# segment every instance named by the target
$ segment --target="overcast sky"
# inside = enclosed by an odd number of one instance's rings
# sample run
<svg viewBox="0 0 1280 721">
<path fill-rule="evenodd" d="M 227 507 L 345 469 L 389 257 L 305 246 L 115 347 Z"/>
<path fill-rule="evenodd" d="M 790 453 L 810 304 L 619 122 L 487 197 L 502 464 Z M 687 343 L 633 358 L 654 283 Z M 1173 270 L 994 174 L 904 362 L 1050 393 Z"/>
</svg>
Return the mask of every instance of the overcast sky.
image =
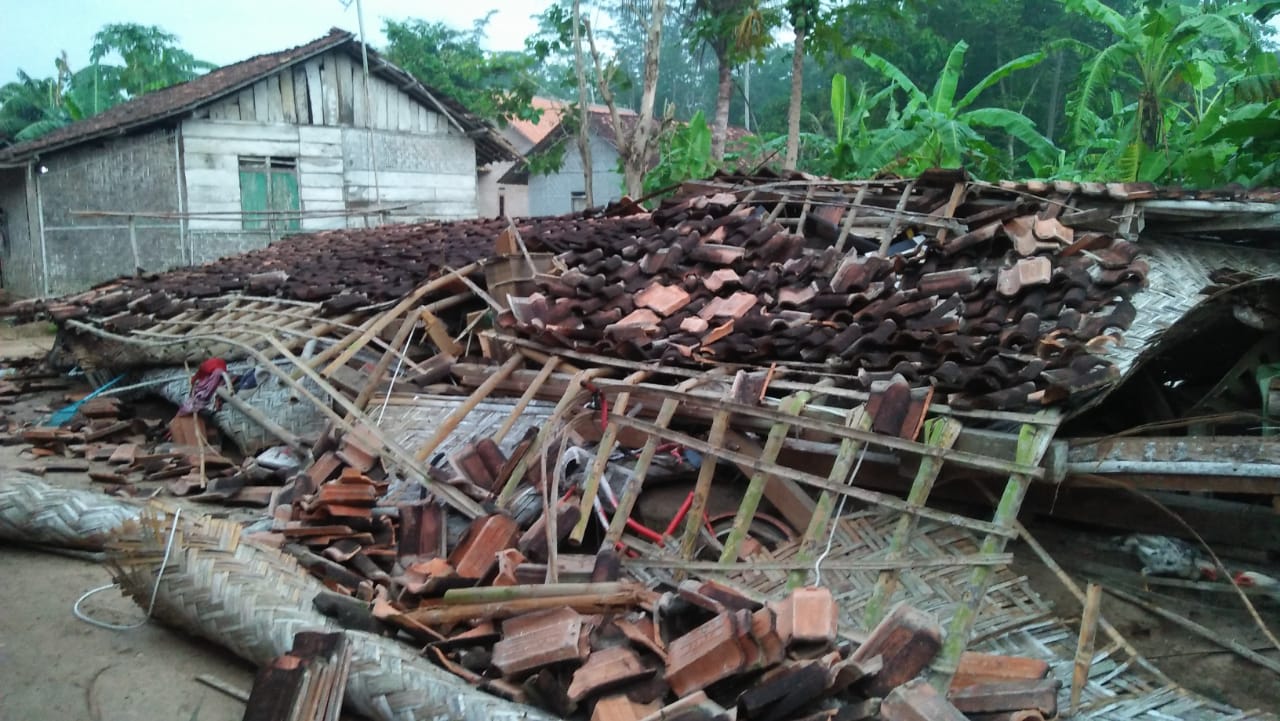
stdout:
<svg viewBox="0 0 1280 721">
<path fill-rule="evenodd" d="M 210 2 L 186 2 L 179 0 L 0 0 L 3 34 L 0 38 L 0 84 L 13 79 L 19 67 L 37 78 L 54 74 L 54 58 L 65 49 L 73 69 L 86 66 L 93 34 L 106 23 L 123 22 L 157 25 L 178 36 L 182 46 L 199 58 L 221 65 L 298 45 L 322 36 L 334 25 L 357 33 L 358 25 L 355 0 L 346 8 L 342 0 L 214 0 Z M 490 49 L 519 49 L 537 24 L 530 17 L 542 11 L 552 0 L 363 0 L 365 23 L 371 45 L 379 47 L 386 43 L 381 31 L 382 19 L 422 18 L 466 29 L 491 10 L 496 10 L 488 26 Z"/>
</svg>

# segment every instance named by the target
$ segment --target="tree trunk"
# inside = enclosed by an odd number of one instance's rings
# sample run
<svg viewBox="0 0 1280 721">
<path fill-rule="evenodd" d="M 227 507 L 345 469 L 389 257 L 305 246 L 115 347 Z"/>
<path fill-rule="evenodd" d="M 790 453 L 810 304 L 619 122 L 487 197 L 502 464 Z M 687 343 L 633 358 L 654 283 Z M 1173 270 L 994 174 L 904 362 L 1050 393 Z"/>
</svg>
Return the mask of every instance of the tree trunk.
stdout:
<svg viewBox="0 0 1280 721">
<path fill-rule="evenodd" d="M 573 34 L 575 65 L 578 88 L 579 116 L 579 127 L 577 135 L 577 143 L 581 160 L 584 185 L 585 205 L 589 208 L 595 205 L 593 194 L 593 166 L 590 147 L 590 99 L 587 92 L 581 36 L 580 0 L 573 0 Z"/>
<path fill-rule="evenodd" d="M 1056 142 L 1055 137 L 1056 128 L 1059 111 L 1059 104 L 1061 88 L 1061 81 L 1064 59 L 1064 51 L 1058 50 L 1055 54 L 1055 63 L 1051 88 L 1050 99 L 1046 121 L 1046 137 L 1052 142 Z"/>
<path fill-rule="evenodd" d="M 711 141 L 711 159 L 717 162 L 722 161 L 725 152 L 732 86 L 731 68 L 728 59 L 728 54 L 724 53 L 717 58 L 718 70 L 718 87 Z"/>
<path fill-rule="evenodd" d="M 644 56 L 643 90 L 638 122 L 628 144 L 628 172 L 625 173 L 628 195 L 633 198 L 641 197 L 643 176 L 647 169 L 653 132 L 654 118 L 654 108 L 659 75 L 659 63 L 662 27 L 665 16 L 666 0 L 654 0 L 648 25 Z"/>
<path fill-rule="evenodd" d="M 788 130 L 784 164 L 784 169 L 795 169 L 798 162 L 800 122 L 801 107 L 803 88 L 803 74 L 804 44 L 806 32 L 803 26 L 794 28 L 795 33 L 790 94 L 788 109 Z"/>
</svg>

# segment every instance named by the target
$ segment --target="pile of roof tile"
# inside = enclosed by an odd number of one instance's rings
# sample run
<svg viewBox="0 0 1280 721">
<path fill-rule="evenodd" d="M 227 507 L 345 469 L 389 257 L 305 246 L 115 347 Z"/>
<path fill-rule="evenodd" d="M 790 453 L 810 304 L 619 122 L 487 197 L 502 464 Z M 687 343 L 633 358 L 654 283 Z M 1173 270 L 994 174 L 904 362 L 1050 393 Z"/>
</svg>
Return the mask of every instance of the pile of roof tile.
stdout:
<svg viewBox="0 0 1280 721">
<path fill-rule="evenodd" d="M 840 632 L 837 602 L 827 587 L 799 587 L 777 602 L 759 602 L 715 581 L 639 582 L 624 578 L 624 561 L 608 546 L 595 555 L 549 554 L 546 515 L 491 513 L 458 528 L 444 508 L 429 497 L 386 504 L 387 485 L 342 462 L 338 453 L 329 452 L 300 479 L 292 504 L 277 506 L 275 530 L 257 536 L 283 545 L 334 592 L 314 599 L 316 607 L 350 628 L 405 634 L 422 646 L 429 659 L 475 686 L 516 701 L 538 705 L 564 717 L 635 721 L 646 718 L 809 720 L 910 719 L 966 719 L 965 714 L 1031 712 L 1026 718 L 1053 717 L 1059 685 L 1042 661 L 967 653 L 946 696 L 916 680 L 941 649 L 942 629 L 932 615 L 898 604 L 856 645 Z M 556 527 L 562 540 L 576 519 L 577 498 L 562 500 Z M 547 582 L 548 565 L 556 567 L 557 582 Z"/>
<path fill-rule="evenodd" d="M 952 402 L 998 408 L 1053 403 L 1107 383 L 1115 376 L 1111 363 L 1095 353 L 1118 341 L 1136 316 L 1128 299 L 1144 286 L 1147 269 L 1134 244 L 1097 232 L 1076 233 L 1056 216 L 1057 204 L 1012 200 L 990 205 L 963 220 L 969 231 L 941 242 L 908 227 L 888 255 L 858 251 L 869 239 L 852 239 L 855 250 L 844 256 L 831 247 L 812 249 L 814 238 L 794 234 L 733 193 L 685 196 L 652 213 L 587 221 L 585 231 L 567 236 L 534 235 L 533 242 L 556 250 L 568 270 L 558 277 L 539 279 L 536 293 L 512 299 L 508 325 L 546 344 L 635 359 L 660 359 L 667 362 L 813 363 L 835 372 L 856 373 L 862 386 L 899 374 L 915 385 L 933 385 Z M 827 214 L 838 221 L 844 209 L 833 205 L 829 214 L 817 209 L 811 228 Z"/>
<path fill-rule="evenodd" d="M 447 268 L 459 268 L 492 254 L 493 239 L 506 225 L 506 221 L 491 220 L 444 224 L 390 225 L 367 229 L 333 230 L 289 237 L 267 247 L 197 266 L 113 281 L 86 292 L 46 304 L 32 303 L 15 308 L 19 315 L 47 310 L 55 320 L 92 316 L 113 319 L 112 326 L 121 331 L 143 326 L 152 320 L 166 318 L 199 305 L 202 299 L 216 299 L 237 293 L 323 303 L 325 311 L 334 314 L 374 303 L 397 300 Z"/>
</svg>

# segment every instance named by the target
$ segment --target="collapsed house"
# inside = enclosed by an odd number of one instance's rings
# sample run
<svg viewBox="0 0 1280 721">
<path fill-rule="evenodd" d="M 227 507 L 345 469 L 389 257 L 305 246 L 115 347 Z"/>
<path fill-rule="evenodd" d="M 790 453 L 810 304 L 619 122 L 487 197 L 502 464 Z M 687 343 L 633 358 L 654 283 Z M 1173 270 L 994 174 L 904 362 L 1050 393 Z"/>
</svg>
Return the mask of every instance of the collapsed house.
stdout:
<svg viewBox="0 0 1280 721">
<path fill-rule="evenodd" d="M 1278 208 L 1271 192 L 1191 193 L 1139 184 L 979 183 L 956 171 L 933 171 L 912 180 L 838 182 L 801 177 L 718 177 L 691 183 L 652 213 L 628 201 L 568 216 L 335 230 L 287 239 L 264 249 L 164 274 L 122 278 L 79 295 L 10 309 L 58 321 L 62 350 L 90 373 L 132 372 L 180 399 L 188 373 L 154 369 L 228 358 L 239 380 L 213 424 L 249 456 L 283 443 L 296 461 L 272 466 L 210 462 L 199 417 L 173 427 L 174 441 L 201 449 L 124 460 L 120 474 L 165 481 L 196 499 L 266 504 L 271 519 L 255 529 L 257 541 L 285 549 L 330 589 L 357 599 L 382 627 L 427 648 L 427 657 L 468 684 L 511 701 L 599 719 L 690 718 L 976 718 L 1015 712 L 1049 717 L 1068 705 L 1086 717 L 1232 718 L 1236 711 L 1174 687 L 1105 624 L 1105 647 L 1078 660 L 1077 636 L 1009 566 L 1008 541 L 1023 536 L 1016 516 L 1049 494 L 1057 508 L 1108 523 L 1091 485 L 1122 481 L 1161 491 L 1202 516 L 1205 537 L 1270 550 L 1280 536 L 1269 508 L 1170 493 L 1191 490 L 1277 496 L 1276 448 L 1256 427 L 1269 428 L 1276 256 L 1260 245 Z M 1156 519 L 1136 517 L 1110 497 L 1112 522 L 1131 530 L 1169 530 Z M 32 441 L 62 443 L 72 431 L 34 431 Z M 84 426 L 93 438 L 116 421 L 107 417 Z"/>
</svg>

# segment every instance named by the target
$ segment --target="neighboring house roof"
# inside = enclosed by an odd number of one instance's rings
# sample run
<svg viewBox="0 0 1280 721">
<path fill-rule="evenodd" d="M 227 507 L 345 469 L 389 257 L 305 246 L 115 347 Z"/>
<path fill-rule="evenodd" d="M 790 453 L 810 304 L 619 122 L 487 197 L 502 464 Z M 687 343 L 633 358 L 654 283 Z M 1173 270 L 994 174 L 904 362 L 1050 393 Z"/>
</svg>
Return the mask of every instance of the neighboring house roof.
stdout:
<svg viewBox="0 0 1280 721">
<path fill-rule="evenodd" d="M 531 104 L 534 109 L 542 111 L 538 121 L 532 121 L 517 119 L 510 122 L 510 127 L 524 137 L 532 144 L 536 144 L 540 142 L 559 126 L 564 110 L 570 106 L 570 102 L 557 99 L 535 96 Z M 590 112 L 608 114 L 608 109 L 606 105 L 593 104 L 589 106 Z M 620 109 L 619 114 L 624 115 L 636 115 L 634 111 L 627 109 Z"/>
<path fill-rule="evenodd" d="M 609 111 L 606 106 L 592 105 L 590 109 L 589 122 L 592 134 L 607 143 L 616 150 L 620 150 L 617 134 Z M 546 133 L 532 148 L 525 152 L 525 157 L 531 157 L 552 148 L 567 135 L 563 124 L 557 121 L 553 128 Z M 527 184 L 529 179 L 527 163 L 519 161 L 499 179 L 499 183 L 513 185 Z M 640 117 L 635 111 L 628 109 L 619 109 L 619 119 L 626 133 L 632 132 Z M 730 126 L 727 130 L 727 143 L 732 145 L 751 135 L 745 128 Z M 656 165 L 658 158 L 656 153 L 650 158 L 650 166 Z M 661 119 L 655 119 L 656 123 L 661 123 Z M 543 118 L 549 113 L 544 112 Z"/>
<path fill-rule="evenodd" d="M 0 165 L 24 163 L 45 154 L 103 137 L 121 134 L 175 118 L 196 108 L 238 92 L 265 77 L 334 49 L 343 49 L 358 58 L 360 54 L 360 44 L 350 32 L 335 27 L 326 36 L 291 49 L 256 56 L 243 61 L 218 68 L 189 81 L 145 94 L 93 116 L 58 129 L 36 139 L 0 149 Z M 519 154 L 491 126 L 454 100 L 419 82 L 405 71 L 391 64 L 370 48 L 368 52 L 370 72 L 392 82 L 423 104 L 446 116 L 453 125 L 476 141 L 477 163 L 517 159 Z"/>
</svg>

